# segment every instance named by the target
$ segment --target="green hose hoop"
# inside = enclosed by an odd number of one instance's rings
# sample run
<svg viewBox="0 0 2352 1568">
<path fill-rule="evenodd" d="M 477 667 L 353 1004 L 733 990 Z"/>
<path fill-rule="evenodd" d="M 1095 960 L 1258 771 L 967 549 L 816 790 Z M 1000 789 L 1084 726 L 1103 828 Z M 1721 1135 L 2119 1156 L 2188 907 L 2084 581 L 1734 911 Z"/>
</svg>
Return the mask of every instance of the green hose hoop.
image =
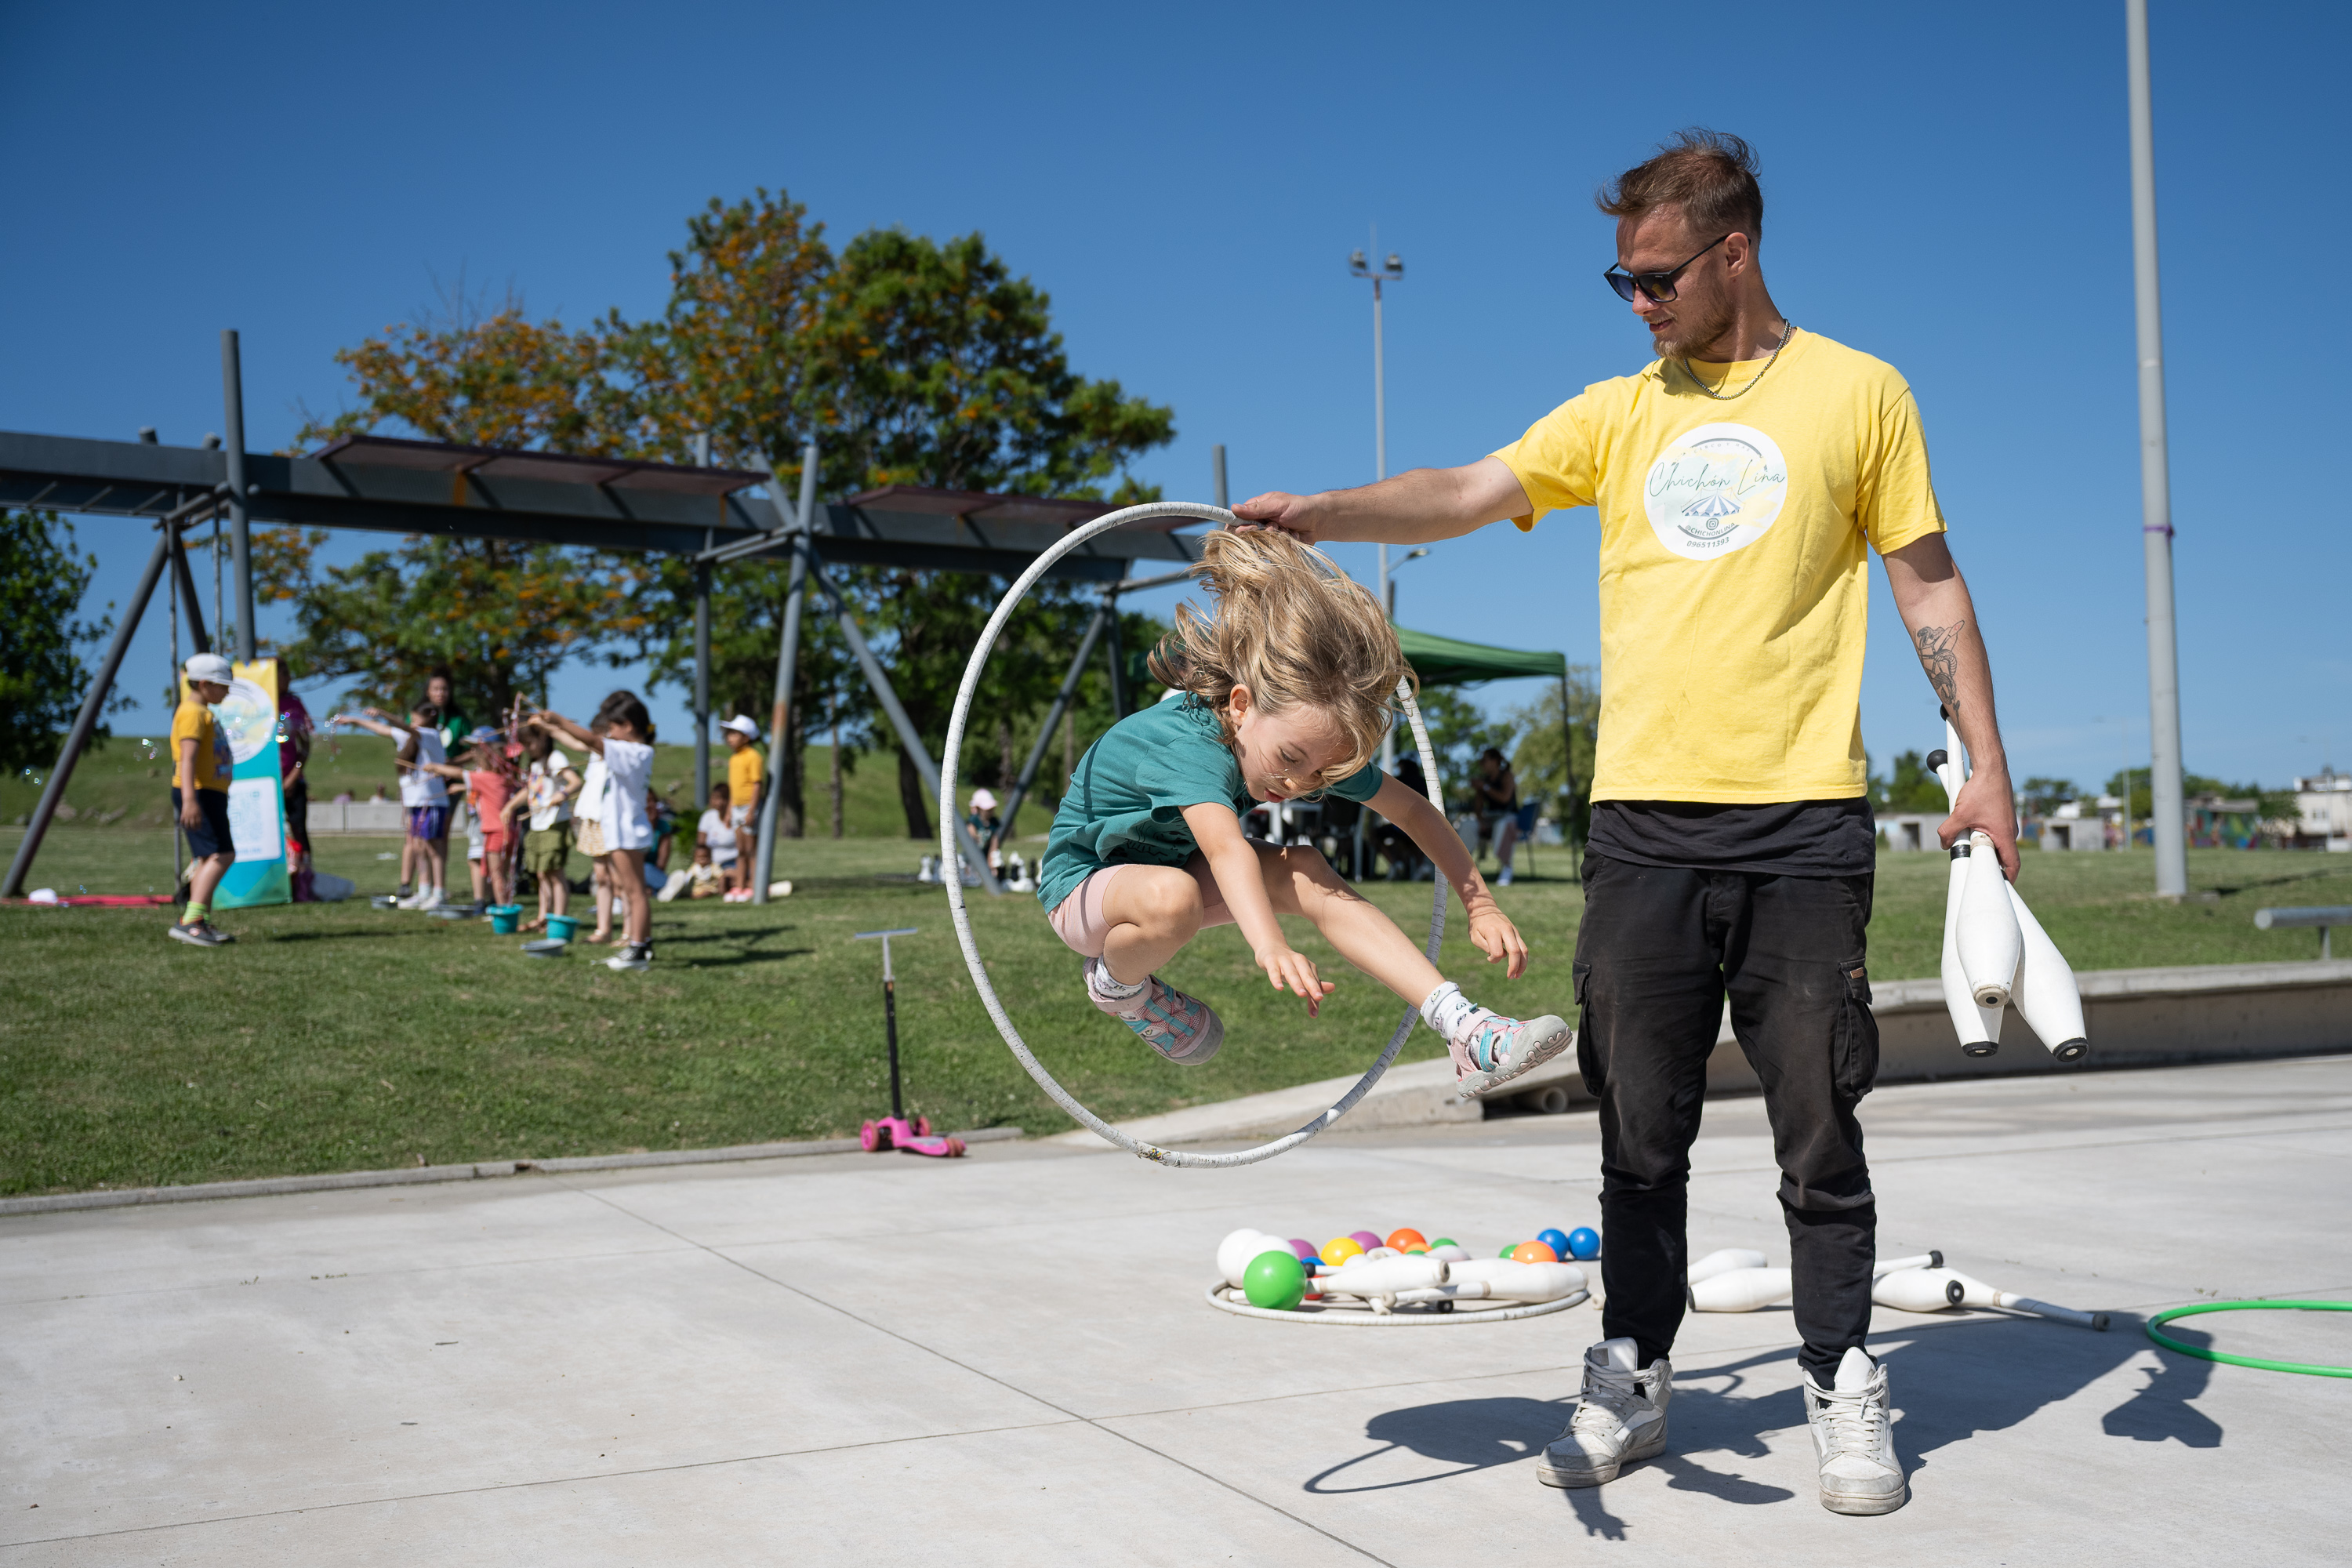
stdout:
<svg viewBox="0 0 2352 1568">
<path fill-rule="evenodd" d="M 2188 1345 L 2159 1331 L 2159 1325 L 2179 1318 L 2208 1312 L 2263 1310 L 2352 1310 L 2352 1301 L 2269 1300 L 2219 1301 L 2189 1305 L 2164 1310 L 2148 1319 L 2145 1326 L 2149 1338 L 2162 1347 L 2197 1359 L 2263 1370 L 2332 1377 L 2352 1377 L 2352 1367 L 2294 1363 L 2242 1356 Z"/>
</svg>

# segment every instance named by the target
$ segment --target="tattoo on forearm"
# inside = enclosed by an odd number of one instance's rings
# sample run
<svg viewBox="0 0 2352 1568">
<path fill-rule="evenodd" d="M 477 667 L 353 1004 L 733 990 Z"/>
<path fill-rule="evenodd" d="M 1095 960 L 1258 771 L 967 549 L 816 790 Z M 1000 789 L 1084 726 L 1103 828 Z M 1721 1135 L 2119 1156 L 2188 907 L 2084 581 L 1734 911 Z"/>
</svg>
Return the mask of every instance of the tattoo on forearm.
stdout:
<svg viewBox="0 0 2352 1568">
<path fill-rule="evenodd" d="M 1945 708 L 1956 715 L 1959 708 L 1957 681 L 1958 639 L 1967 623 L 1956 622 L 1948 626 L 1921 626 L 1914 634 L 1919 658 L 1932 686 Z"/>
</svg>

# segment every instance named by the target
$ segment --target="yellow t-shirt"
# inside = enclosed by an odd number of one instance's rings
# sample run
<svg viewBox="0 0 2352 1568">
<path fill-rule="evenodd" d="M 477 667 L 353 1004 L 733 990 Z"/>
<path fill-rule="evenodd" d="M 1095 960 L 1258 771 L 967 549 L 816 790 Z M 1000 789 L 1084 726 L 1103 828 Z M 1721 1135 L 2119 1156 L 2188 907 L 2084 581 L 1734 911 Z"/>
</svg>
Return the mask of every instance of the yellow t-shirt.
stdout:
<svg viewBox="0 0 2352 1568">
<path fill-rule="evenodd" d="M 1945 528 L 1910 388 L 1891 366 L 1828 339 L 1799 331 L 1759 381 L 1764 361 L 1693 364 L 1710 387 L 1748 391 L 1723 401 L 1697 390 L 1679 362 L 1656 361 L 1638 374 L 1593 384 L 1495 454 L 1518 477 L 1535 511 L 1514 521 L 1524 531 L 1550 510 L 1592 505 L 1600 510 L 1602 703 L 1592 798 L 1752 805 L 1864 795 L 1867 768 L 1858 717 L 1868 602 L 1868 545 L 1885 554 Z"/>
<path fill-rule="evenodd" d="M 730 809 L 748 809 L 757 803 L 759 787 L 763 776 L 763 761 L 756 746 L 746 745 L 732 752 L 728 761 L 728 776 Z"/>
<path fill-rule="evenodd" d="M 229 744 L 209 708 L 195 700 L 183 700 L 176 708 L 171 735 L 172 778 L 176 785 L 182 741 L 193 739 L 197 742 L 194 772 L 195 789 L 227 792 L 235 763 Z"/>
</svg>

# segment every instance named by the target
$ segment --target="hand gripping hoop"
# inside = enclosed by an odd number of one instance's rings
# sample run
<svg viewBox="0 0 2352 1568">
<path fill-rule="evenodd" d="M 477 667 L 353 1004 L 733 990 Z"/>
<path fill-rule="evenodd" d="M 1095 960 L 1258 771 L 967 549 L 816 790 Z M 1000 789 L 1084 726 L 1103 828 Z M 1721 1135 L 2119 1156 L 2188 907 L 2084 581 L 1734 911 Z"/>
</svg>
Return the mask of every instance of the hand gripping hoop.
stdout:
<svg viewBox="0 0 2352 1568">
<path fill-rule="evenodd" d="M 1334 1123 L 1357 1104 L 1391 1066 L 1419 1018 L 1419 1009 L 1409 1005 L 1387 1046 L 1363 1077 L 1339 1100 L 1303 1127 L 1264 1144 L 1230 1153 L 1190 1153 L 1136 1141 L 1095 1115 L 1062 1087 L 1027 1047 L 994 991 L 976 946 L 959 875 L 944 878 L 954 928 L 975 988 L 1005 1042 L 1030 1075 L 1070 1115 L 1112 1143 L 1147 1160 L 1179 1168 L 1232 1168 L 1258 1163 L 1295 1148 Z M 1097 536 L 1134 522 L 1165 517 L 1197 519 L 1232 527 L 1239 521 L 1227 510 L 1196 502 L 1155 502 L 1118 510 L 1076 528 L 1044 552 L 1011 586 L 979 637 L 957 695 L 940 763 L 941 865 L 952 868 L 959 855 L 954 834 L 960 776 L 959 763 L 969 713 L 989 655 L 1014 609 L 1034 584 L 1057 562 Z M 1433 787 L 1440 776 L 1437 763 L 1408 682 L 1399 682 L 1398 695 L 1423 763 L 1425 780 Z M 1433 963 L 1440 956 L 1448 887 L 1437 880 L 1426 952 Z M 1431 802 L 1444 815 L 1442 798 L 1432 793 Z"/>
</svg>

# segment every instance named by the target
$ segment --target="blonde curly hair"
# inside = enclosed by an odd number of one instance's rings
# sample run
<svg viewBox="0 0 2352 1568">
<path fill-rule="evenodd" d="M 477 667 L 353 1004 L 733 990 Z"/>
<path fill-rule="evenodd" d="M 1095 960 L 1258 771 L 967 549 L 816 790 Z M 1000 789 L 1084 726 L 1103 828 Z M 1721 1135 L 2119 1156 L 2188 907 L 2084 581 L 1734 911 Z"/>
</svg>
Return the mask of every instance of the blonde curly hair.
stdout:
<svg viewBox="0 0 2352 1568">
<path fill-rule="evenodd" d="M 1307 707 L 1327 715 L 1347 749 L 1346 757 L 1318 775 L 1325 788 L 1356 773 L 1376 755 L 1391 722 L 1393 695 L 1401 681 L 1418 687 L 1391 627 L 1372 594 L 1343 574 L 1324 554 L 1276 529 L 1227 529 L 1207 535 L 1201 561 L 1192 570 L 1215 600 L 1214 615 L 1205 616 L 1189 602 L 1178 605 L 1175 628 L 1152 650 L 1148 666 L 1154 678 L 1217 714 L 1229 746 L 1235 739 L 1229 703 L 1234 688 L 1245 685 L 1256 705 L 1274 714 Z"/>
</svg>

